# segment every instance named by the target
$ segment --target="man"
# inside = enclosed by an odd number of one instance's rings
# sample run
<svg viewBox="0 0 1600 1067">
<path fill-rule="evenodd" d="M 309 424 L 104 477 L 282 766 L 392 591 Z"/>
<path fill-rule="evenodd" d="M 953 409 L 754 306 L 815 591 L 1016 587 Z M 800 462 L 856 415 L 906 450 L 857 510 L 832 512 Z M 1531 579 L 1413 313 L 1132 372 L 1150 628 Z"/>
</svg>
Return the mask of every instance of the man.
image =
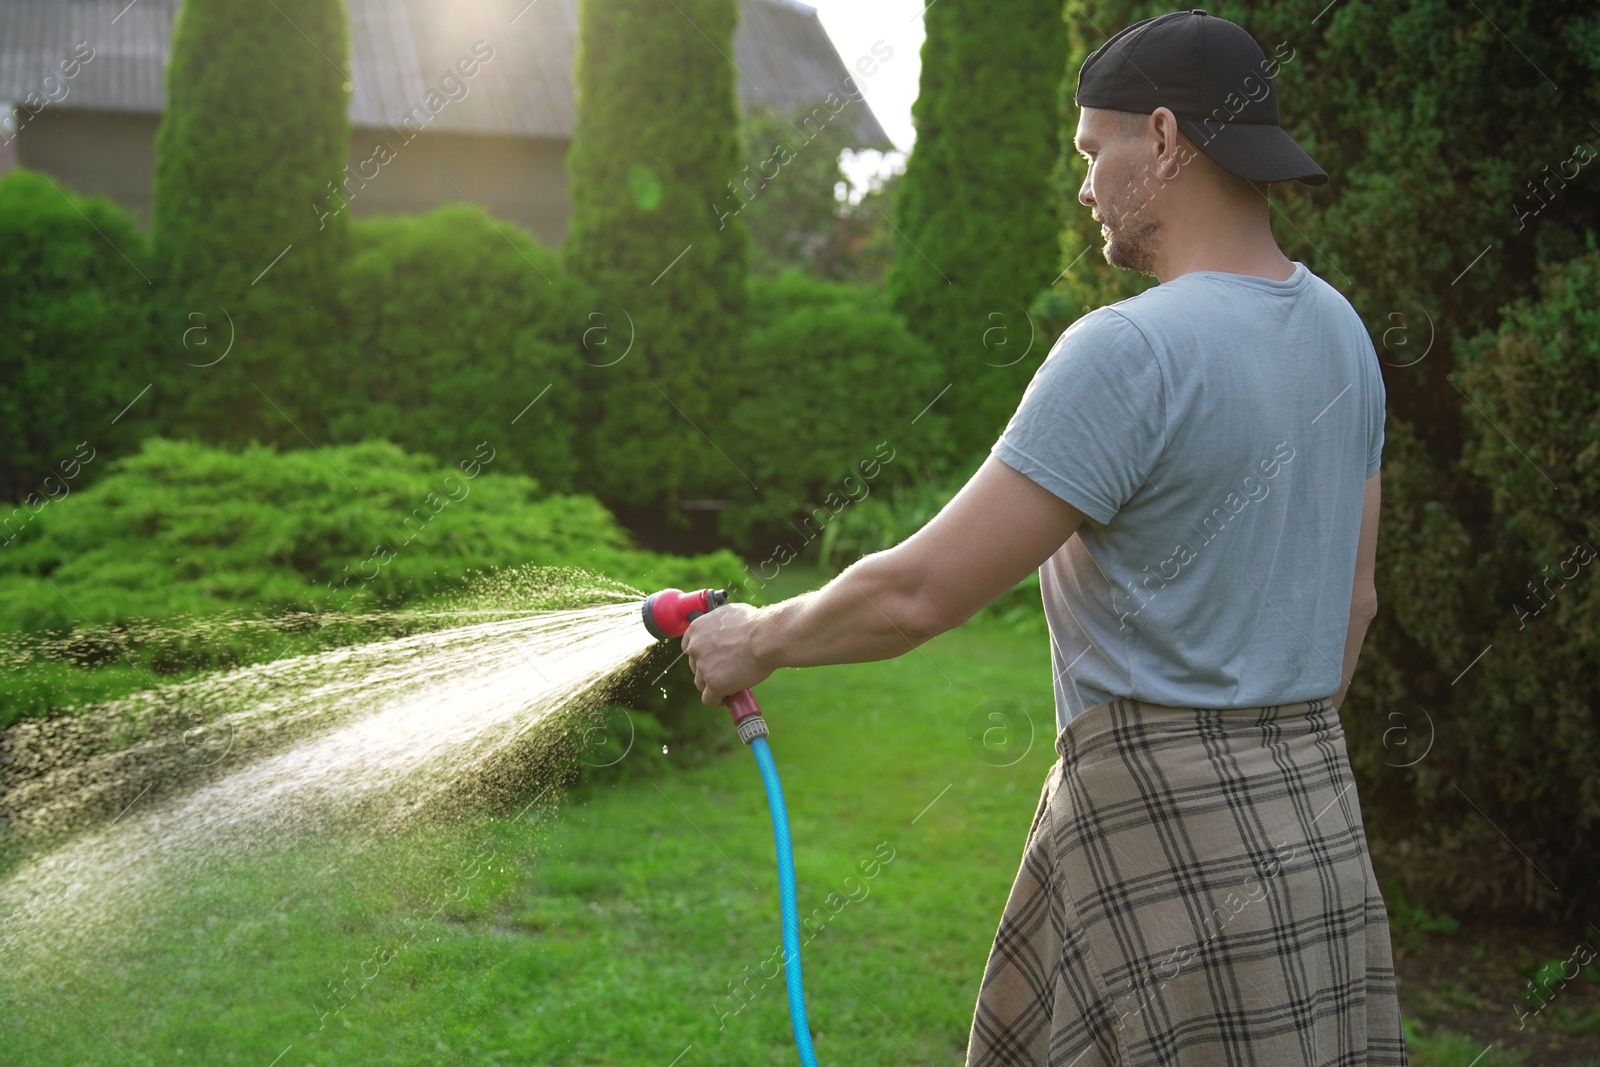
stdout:
<svg viewBox="0 0 1600 1067">
<path fill-rule="evenodd" d="M 1077 148 L 1089 162 L 1079 199 L 1102 225 L 1107 262 L 1157 278 L 1156 288 L 1082 317 L 1058 339 L 986 462 L 936 518 L 898 547 L 862 559 L 820 590 L 764 609 L 732 605 L 696 620 L 683 640 L 707 705 L 760 682 L 775 669 L 891 658 L 957 625 L 1038 568 L 1052 642 L 1060 759 L 1051 770 L 990 955 L 972 1025 L 968 1065 L 1405 1064 L 1385 909 L 1373 873 L 1338 714 L 1377 598 L 1373 585 L 1385 395 L 1373 345 L 1356 313 L 1337 291 L 1277 249 L 1265 194 L 1270 181 L 1327 182 L 1327 174 L 1280 128 L 1272 78 L 1278 67 L 1243 28 L 1199 10 L 1147 19 L 1116 34 L 1085 61 L 1077 82 Z"/>
</svg>

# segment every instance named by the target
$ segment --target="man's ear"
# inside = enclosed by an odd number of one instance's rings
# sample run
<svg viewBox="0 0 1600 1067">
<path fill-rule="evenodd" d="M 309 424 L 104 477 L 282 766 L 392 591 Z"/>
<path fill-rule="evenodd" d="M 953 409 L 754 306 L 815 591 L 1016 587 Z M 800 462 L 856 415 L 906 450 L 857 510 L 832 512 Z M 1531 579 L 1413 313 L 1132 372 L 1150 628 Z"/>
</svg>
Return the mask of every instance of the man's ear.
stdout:
<svg viewBox="0 0 1600 1067">
<path fill-rule="evenodd" d="M 1157 157 L 1156 176 L 1164 182 L 1176 178 L 1181 168 L 1193 158 L 1194 150 L 1188 147 L 1179 128 L 1174 114 L 1167 107 L 1159 107 L 1153 114 L 1157 136 Z"/>
</svg>

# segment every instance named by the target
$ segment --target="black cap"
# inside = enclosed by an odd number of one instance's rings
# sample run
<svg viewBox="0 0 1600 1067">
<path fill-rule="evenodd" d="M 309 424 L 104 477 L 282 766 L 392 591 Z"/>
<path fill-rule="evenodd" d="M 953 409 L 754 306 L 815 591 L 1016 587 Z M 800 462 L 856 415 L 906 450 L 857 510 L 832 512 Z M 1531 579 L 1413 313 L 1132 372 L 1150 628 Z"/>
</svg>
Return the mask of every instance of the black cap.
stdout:
<svg viewBox="0 0 1600 1067">
<path fill-rule="evenodd" d="M 1273 80 L 1283 60 L 1269 60 L 1253 36 L 1237 24 L 1197 9 L 1152 17 L 1121 30 L 1090 55 L 1080 69 L 1075 96 L 1076 106 L 1148 114 L 1163 106 L 1171 110 L 1184 134 L 1213 162 L 1238 177 L 1260 182 L 1296 180 L 1312 186 L 1326 184 L 1328 174 L 1281 128 Z"/>
</svg>

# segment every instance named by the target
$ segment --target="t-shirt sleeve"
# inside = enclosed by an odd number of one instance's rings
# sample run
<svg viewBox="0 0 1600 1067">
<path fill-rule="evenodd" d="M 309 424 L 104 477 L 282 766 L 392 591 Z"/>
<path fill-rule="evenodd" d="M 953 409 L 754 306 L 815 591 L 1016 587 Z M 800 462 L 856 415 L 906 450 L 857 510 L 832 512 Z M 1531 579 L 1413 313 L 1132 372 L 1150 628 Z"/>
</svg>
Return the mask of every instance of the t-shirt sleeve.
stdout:
<svg viewBox="0 0 1600 1067">
<path fill-rule="evenodd" d="M 1372 382 L 1369 392 L 1369 416 L 1368 453 L 1365 477 L 1369 479 L 1380 469 L 1382 452 L 1385 441 L 1386 391 L 1375 349 L 1372 349 L 1369 370 Z"/>
<path fill-rule="evenodd" d="M 1105 307 L 1080 318 L 1060 337 L 1026 389 L 1019 406 L 992 451 L 996 457 L 1100 523 L 1105 525 L 1145 482 L 1166 444 L 1166 396 L 1160 362 L 1139 330 L 1119 312 Z"/>
</svg>

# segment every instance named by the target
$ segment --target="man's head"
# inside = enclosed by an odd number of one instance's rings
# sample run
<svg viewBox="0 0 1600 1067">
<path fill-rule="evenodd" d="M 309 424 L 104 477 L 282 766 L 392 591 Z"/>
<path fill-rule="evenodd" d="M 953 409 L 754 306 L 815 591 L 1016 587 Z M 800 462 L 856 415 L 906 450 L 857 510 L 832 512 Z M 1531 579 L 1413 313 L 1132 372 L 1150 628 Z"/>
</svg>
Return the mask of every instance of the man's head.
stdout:
<svg viewBox="0 0 1600 1067">
<path fill-rule="evenodd" d="M 1110 265 L 1154 276 L 1168 221 L 1226 220 L 1239 213 L 1265 212 L 1267 182 L 1251 182 L 1228 172 L 1209 160 L 1179 128 L 1175 114 L 1163 107 L 1150 114 L 1085 107 L 1081 113 L 1073 145 L 1086 162 L 1086 174 L 1078 195 L 1079 202 L 1090 208 L 1106 242 L 1103 254 Z"/>
<path fill-rule="evenodd" d="M 1259 220 L 1268 233 L 1266 191 L 1271 181 L 1295 180 L 1314 185 L 1327 182 L 1327 175 L 1279 126 L 1273 79 L 1289 57 L 1269 60 L 1249 32 L 1226 20 L 1193 9 L 1148 19 L 1120 31 L 1086 59 L 1079 74 L 1075 101 L 1082 110 L 1074 146 L 1090 164 L 1079 198 L 1106 228 L 1106 258 L 1111 264 L 1153 275 L 1174 224 L 1191 231 L 1210 217 L 1219 225 L 1237 225 L 1240 219 Z"/>
</svg>

